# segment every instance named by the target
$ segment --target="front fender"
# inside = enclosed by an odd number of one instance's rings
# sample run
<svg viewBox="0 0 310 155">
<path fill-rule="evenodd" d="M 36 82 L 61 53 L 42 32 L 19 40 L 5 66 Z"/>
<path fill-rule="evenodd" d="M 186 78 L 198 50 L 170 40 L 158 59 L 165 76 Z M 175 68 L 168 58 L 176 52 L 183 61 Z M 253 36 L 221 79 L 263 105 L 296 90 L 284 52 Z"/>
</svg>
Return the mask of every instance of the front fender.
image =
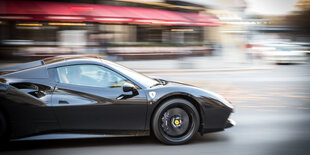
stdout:
<svg viewBox="0 0 310 155">
<path fill-rule="evenodd" d="M 148 109 L 146 123 L 146 130 L 149 130 L 153 114 L 160 105 L 165 101 L 172 98 L 177 98 L 177 97 L 186 99 L 193 103 L 198 109 L 200 113 L 201 121 L 201 127 L 202 129 L 209 125 L 209 122 L 214 122 L 212 117 L 217 115 L 215 112 L 217 111 L 225 113 L 225 117 L 222 120 L 226 119 L 227 113 L 231 114 L 232 108 L 230 103 L 222 97 L 212 92 L 190 86 L 183 86 L 181 87 L 160 87 L 156 89 L 150 89 L 146 90 L 147 97 L 148 101 Z M 153 96 L 150 94 L 155 92 L 156 96 Z M 225 126 L 219 123 L 221 125 L 214 125 L 217 126 Z M 209 115 L 209 113 L 213 115 Z"/>
</svg>

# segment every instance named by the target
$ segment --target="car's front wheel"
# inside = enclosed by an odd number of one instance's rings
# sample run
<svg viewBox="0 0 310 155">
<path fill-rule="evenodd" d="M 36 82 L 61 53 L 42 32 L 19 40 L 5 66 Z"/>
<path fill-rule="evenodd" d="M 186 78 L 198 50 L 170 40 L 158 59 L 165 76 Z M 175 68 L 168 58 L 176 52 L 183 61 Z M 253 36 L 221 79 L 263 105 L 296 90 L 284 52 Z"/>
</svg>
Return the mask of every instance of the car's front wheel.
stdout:
<svg viewBox="0 0 310 155">
<path fill-rule="evenodd" d="M 198 111 L 193 104 L 186 100 L 182 99 L 172 99 L 165 102 L 156 110 L 152 120 L 152 126 L 153 132 L 157 139 L 163 143 L 168 144 L 183 144 L 189 141 L 197 132 L 199 128 L 199 124 L 200 120 Z"/>
</svg>

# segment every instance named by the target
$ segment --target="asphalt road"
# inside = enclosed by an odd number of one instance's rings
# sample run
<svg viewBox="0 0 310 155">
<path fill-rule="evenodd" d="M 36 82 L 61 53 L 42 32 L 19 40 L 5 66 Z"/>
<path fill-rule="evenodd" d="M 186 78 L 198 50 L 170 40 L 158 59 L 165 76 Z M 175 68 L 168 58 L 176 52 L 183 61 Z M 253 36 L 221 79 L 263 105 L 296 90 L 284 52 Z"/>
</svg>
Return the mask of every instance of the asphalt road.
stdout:
<svg viewBox="0 0 310 155">
<path fill-rule="evenodd" d="M 155 75 L 166 78 L 186 82 L 207 89 L 209 89 L 223 95 L 228 99 L 232 101 L 235 107 L 235 112 L 231 117 L 237 122 L 237 126 L 226 130 L 222 132 L 207 134 L 203 136 L 197 135 L 191 143 L 185 145 L 173 146 L 162 145 L 150 137 L 104 138 L 84 139 L 41 141 L 27 141 L 13 142 L 6 149 L 1 151 L 0 154 L 27 154 L 31 155 L 68 154 L 76 155 L 80 154 L 95 155 L 102 154 L 109 155 L 113 154 L 154 155 L 168 154 L 183 155 L 197 154 L 222 155 L 275 155 L 279 154 L 284 155 L 290 154 L 295 155 L 305 155 L 310 154 L 310 64 L 303 65 L 293 65 L 275 66 L 275 69 L 251 71 L 217 72 L 167 74 Z"/>
</svg>

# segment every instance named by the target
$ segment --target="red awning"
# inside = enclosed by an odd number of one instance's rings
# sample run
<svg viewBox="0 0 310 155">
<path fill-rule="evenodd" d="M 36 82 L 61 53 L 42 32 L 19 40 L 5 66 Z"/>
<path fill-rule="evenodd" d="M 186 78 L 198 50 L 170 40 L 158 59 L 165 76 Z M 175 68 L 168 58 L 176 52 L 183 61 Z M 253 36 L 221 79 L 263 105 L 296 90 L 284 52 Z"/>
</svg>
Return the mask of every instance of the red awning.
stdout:
<svg viewBox="0 0 310 155">
<path fill-rule="evenodd" d="M 195 13 L 184 13 L 172 11 L 135 7 L 116 6 L 104 5 L 91 4 L 73 3 L 51 2 L 29 1 L 2 1 L 0 5 L 0 20 L 9 20 L 54 21 L 76 21 L 85 22 L 124 23 L 150 24 L 169 25 L 177 25 L 200 26 L 219 26 L 217 18 L 206 15 Z"/>
<path fill-rule="evenodd" d="M 206 26 L 219 26 L 219 19 L 218 19 L 214 17 L 209 16 L 205 14 L 193 13 L 181 13 L 180 11 L 179 15 L 183 17 L 188 19 L 192 21 L 197 25 Z"/>
</svg>

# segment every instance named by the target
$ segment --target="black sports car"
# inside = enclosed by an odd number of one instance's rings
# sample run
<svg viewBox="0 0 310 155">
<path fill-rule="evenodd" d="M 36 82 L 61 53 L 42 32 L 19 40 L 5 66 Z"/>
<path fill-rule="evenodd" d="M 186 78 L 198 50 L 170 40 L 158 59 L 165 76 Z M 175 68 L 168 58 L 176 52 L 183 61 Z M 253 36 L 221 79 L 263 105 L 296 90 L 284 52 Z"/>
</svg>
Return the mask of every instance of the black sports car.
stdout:
<svg viewBox="0 0 310 155">
<path fill-rule="evenodd" d="M 182 144 L 188 142 L 197 132 L 204 133 L 223 130 L 234 125 L 233 121 L 228 119 L 233 110 L 231 103 L 218 94 L 178 82 L 169 81 L 162 79 L 151 78 L 112 62 L 98 57 L 90 56 L 59 56 L 31 62 L 3 69 L 0 73 L 0 140 L 16 140 L 27 137 L 59 133 L 66 137 L 66 134 L 92 135 L 137 135 L 135 136 L 154 134 L 157 139 L 166 144 Z"/>
</svg>

